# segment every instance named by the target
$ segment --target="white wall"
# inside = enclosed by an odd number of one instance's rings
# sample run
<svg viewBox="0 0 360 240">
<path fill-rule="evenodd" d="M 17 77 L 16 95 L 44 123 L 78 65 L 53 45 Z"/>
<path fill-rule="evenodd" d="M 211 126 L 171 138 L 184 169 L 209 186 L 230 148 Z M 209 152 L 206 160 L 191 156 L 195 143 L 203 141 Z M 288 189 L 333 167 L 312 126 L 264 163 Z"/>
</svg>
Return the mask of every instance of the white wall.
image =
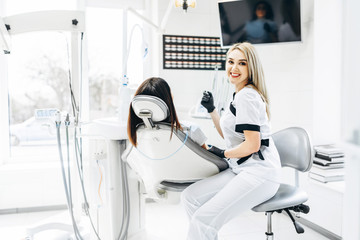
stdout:
<svg viewBox="0 0 360 240">
<path fill-rule="evenodd" d="M 342 69 L 342 32 L 343 28 L 342 15 L 342 7 L 343 1 L 339 0 L 316 0 L 314 6 L 314 14 L 315 18 L 314 25 L 314 78 L 313 82 L 314 94 L 313 136 L 314 144 L 320 144 L 339 143 L 341 135 L 341 91 Z"/>
<path fill-rule="evenodd" d="M 345 167 L 346 171 L 346 184 L 344 200 L 343 235 L 345 240 L 356 239 L 360 239 L 360 229 L 356 226 L 360 226 L 360 173 L 360 141 L 359 137 L 360 127 L 360 108 L 358 105 L 360 98 L 360 83 L 359 79 L 360 73 L 359 62 L 360 48 L 359 44 L 360 40 L 360 29 L 358 25 L 360 18 L 358 11 L 360 7 L 360 1 L 356 0 L 346 0 L 344 3 L 344 42 L 343 47 L 344 53 L 343 70 L 343 100 L 342 104 L 343 110 L 343 126 L 342 130 L 343 136 L 343 140 L 349 141 L 350 140 L 358 145 L 347 146 L 346 153 L 347 159 Z"/>
<path fill-rule="evenodd" d="M 0 171 L 0 190 L 1 194 L 0 201 L 0 210 L 9 209 L 50 206 L 65 205 L 66 201 L 63 183 L 61 174 L 60 163 L 56 162 L 57 163 L 33 163 L 11 164 L 1 166 Z"/>
</svg>

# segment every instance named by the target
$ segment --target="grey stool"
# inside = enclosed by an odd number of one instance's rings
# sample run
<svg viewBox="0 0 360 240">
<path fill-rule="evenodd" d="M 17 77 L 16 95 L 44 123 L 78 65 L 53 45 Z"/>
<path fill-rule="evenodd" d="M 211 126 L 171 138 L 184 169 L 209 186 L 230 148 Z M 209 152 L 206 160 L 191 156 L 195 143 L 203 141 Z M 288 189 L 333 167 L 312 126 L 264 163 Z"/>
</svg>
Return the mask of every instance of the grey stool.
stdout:
<svg viewBox="0 0 360 240">
<path fill-rule="evenodd" d="M 267 230 L 266 235 L 268 240 L 273 239 L 274 235 L 272 231 L 272 222 L 271 217 L 274 212 L 280 213 L 284 211 L 289 215 L 294 225 L 296 230 L 299 234 L 304 232 L 304 230 L 300 224 L 296 222 L 290 211 L 301 212 L 305 214 L 309 212 L 309 206 L 302 204 L 308 200 L 307 194 L 298 187 L 298 171 L 305 172 L 309 171 L 312 165 L 313 155 L 313 150 L 310 139 L 307 133 L 304 129 L 296 127 L 291 127 L 275 133 L 272 136 L 280 156 L 282 167 L 295 168 L 296 178 L 295 186 L 286 184 L 281 184 L 275 196 L 263 203 L 254 207 L 252 210 L 256 212 L 265 212 L 267 216 Z"/>
</svg>

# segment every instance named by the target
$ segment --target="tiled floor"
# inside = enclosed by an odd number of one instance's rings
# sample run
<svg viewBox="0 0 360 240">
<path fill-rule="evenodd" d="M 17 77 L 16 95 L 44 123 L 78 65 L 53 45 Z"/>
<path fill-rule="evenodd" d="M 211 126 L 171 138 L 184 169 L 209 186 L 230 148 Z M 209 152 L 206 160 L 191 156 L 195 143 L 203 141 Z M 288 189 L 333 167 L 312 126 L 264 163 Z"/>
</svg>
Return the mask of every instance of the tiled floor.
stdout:
<svg viewBox="0 0 360 240">
<path fill-rule="evenodd" d="M 146 203 L 146 227 L 147 237 L 140 240 L 186 240 L 187 219 L 181 205 L 168 205 L 153 203 Z M 0 215 L 0 239 L 9 240 L 22 240 L 26 236 L 25 231 L 27 228 L 37 226 L 42 224 L 59 222 L 70 223 L 68 211 L 49 211 L 45 212 L 29 213 Z M 233 220 L 223 227 L 219 234 L 219 240 L 237 240 L 241 239 L 262 240 L 266 239 L 264 233 L 266 229 L 266 216 L 262 213 L 256 213 L 249 211 Z M 277 240 L 294 240 L 298 239 L 307 240 L 323 240 L 328 239 L 321 235 L 305 227 L 305 233 L 300 235 L 297 234 L 291 222 L 288 217 L 282 214 L 273 214 L 273 231 Z M 56 230 L 47 230 L 35 235 L 34 240 L 68 240 L 68 235 L 64 231 Z M 90 239 L 85 235 L 84 240 Z"/>
</svg>

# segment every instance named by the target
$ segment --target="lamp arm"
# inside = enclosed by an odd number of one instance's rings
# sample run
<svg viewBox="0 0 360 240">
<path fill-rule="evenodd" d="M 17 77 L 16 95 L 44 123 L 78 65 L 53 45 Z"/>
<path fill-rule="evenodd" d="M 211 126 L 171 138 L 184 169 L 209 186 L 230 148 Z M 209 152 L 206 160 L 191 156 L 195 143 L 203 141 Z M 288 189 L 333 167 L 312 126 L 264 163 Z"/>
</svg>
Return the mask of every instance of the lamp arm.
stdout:
<svg viewBox="0 0 360 240">
<path fill-rule="evenodd" d="M 138 27 L 140 29 L 142 37 L 142 41 L 143 45 L 146 45 L 144 38 L 144 34 L 143 29 L 139 24 L 135 24 L 132 29 L 130 35 L 129 40 L 129 44 L 127 50 L 127 54 L 126 61 L 128 60 L 131 49 L 131 48 L 133 33 L 136 27 Z M 147 48 L 146 46 L 145 52 L 147 52 Z M 142 57 L 145 57 L 146 53 L 145 55 Z"/>
<path fill-rule="evenodd" d="M 169 0 L 169 3 L 165 13 L 161 22 L 160 26 L 160 30 L 163 31 L 165 30 L 165 26 L 167 22 L 168 18 L 173 7 L 173 0 Z"/>
<path fill-rule="evenodd" d="M 128 8 L 128 10 L 140 18 L 146 23 L 153 27 L 154 28 L 159 32 L 161 33 L 165 31 L 165 26 L 168 20 L 168 18 L 170 14 L 174 4 L 173 5 L 173 0 L 169 0 L 168 6 L 164 15 L 161 21 L 160 25 L 161 26 L 157 25 L 142 15 L 133 9 L 132 8 Z"/>
<path fill-rule="evenodd" d="M 128 8 L 128 11 L 132 12 L 135 15 L 143 20 L 143 21 L 151 26 L 156 29 L 156 30 L 161 31 L 161 28 L 159 26 L 155 24 L 151 21 L 139 13 L 133 9 L 132 8 Z"/>
</svg>

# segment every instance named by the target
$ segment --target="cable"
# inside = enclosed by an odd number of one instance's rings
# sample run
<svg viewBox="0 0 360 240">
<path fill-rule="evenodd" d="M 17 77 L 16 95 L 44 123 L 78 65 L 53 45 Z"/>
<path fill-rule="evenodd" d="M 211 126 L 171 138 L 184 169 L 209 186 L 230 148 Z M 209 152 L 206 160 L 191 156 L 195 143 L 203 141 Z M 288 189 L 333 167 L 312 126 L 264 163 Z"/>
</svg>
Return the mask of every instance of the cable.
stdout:
<svg viewBox="0 0 360 240">
<path fill-rule="evenodd" d="M 76 239 L 78 239 L 83 240 L 79 232 L 73 213 L 72 207 L 71 200 L 69 196 L 68 184 L 66 180 L 66 177 L 64 163 L 62 152 L 61 144 L 60 129 L 61 122 L 59 119 L 57 122 L 56 120 L 57 135 L 58 149 L 60 158 L 62 174 L 63 178 L 63 182 L 65 190 L 66 197 L 67 201 L 73 228 Z"/>
<path fill-rule="evenodd" d="M 147 44 L 144 40 L 144 34 L 143 29 L 139 24 L 135 24 L 132 29 L 130 34 L 128 50 L 127 54 L 127 58 L 126 59 L 128 60 L 130 54 L 132 41 L 131 41 L 133 34 L 134 31 L 137 26 L 140 30 L 142 35 L 142 45 L 143 45 L 145 49 L 144 48 L 144 53 L 143 58 L 145 58 L 148 52 L 148 49 Z"/>
<path fill-rule="evenodd" d="M 128 43 L 127 45 L 128 39 L 125 39 L 126 43 L 126 49 L 127 55 L 126 53 L 126 58 L 123 62 L 123 67 L 122 65 L 123 71 L 122 77 L 124 77 L 128 76 L 127 69 L 128 64 L 128 60 L 130 55 L 132 41 L 133 33 L 136 27 L 140 28 L 142 40 L 142 45 L 144 52 L 142 57 L 144 60 L 148 53 L 148 45 L 144 39 L 144 33 L 143 29 L 139 24 L 135 24 L 132 28 L 129 39 L 129 45 Z"/>
<path fill-rule="evenodd" d="M 67 114 L 65 122 L 66 130 L 66 136 L 67 154 L 67 159 L 68 177 L 68 183 L 69 201 L 69 208 L 73 209 L 72 200 L 71 182 L 70 164 L 70 157 L 69 140 L 68 131 L 68 127 L 70 123 L 69 119 L 69 115 Z"/>
<path fill-rule="evenodd" d="M 73 204 L 72 197 L 71 182 L 70 165 L 70 152 L 69 137 L 68 128 L 70 124 L 69 114 L 67 114 L 65 122 L 66 131 L 66 135 L 67 153 L 68 171 L 68 175 L 69 193 L 69 199 L 70 207 L 73 215 Z M 81 235 L 80 234 L 79 230 L 76 231 L 78 231 L 77 233 L 79 238 L 82 239 Z"/>
<path fill-rule="evenodd" d="M 124 173 L 124 183 L 126 191 L 125 190 L 126 196 L 126 204 L 127 214 L 126 223 L 125 232 L 124 236 L 126 240 L 127 239 L 128 233 L 129 224 L 130 218 L 130 203 L 129 188 L 127 176 L 127 164 L 121 160 Z"/>
<path fill-rule="evenodd" d="M 127 175 L 127 164 L 122 160 L 122 156 L 120 154 L 120 159 L 119 159 L 121 166 L 121 174 L 123 198 L 123 211 L 124 213 L 122 217 L 122 221 L 118 238 L 116 239 L 121 240 L 126 240 L 127 238 L 128 231 L 130 218 L 130 204 L 129 189 Z M 121 145 L 122 143 L 120 140 L 120 148 L 121 150 Z M 125 226 L 124 224 L 125 221 Z"/>
<path fill-rule="evenodd" d="M 124 201 L 123 201 L 124 203 L 125 223 L 123 234 L 121 236 L 120 240 L 126 240 L 128 231 L 130 216 L 130 211 L 129 194 L 128 183 L 127 179 L 127 175 L 126 164 L 122 161 L 121 160 L 122 173 L 123 187 Z"/>
<path fill-rule="evenodd" d="M 123 169 L 122 164 L 122 160 L 120 155 L 120 160 L 119 158 L 121 169 L 121 179 L 120 179 L 122 186 L 121 184 L 123 196 L 122 206 L 123 212 L 122 217 L 121 224 L 119 232 L 117 239 L 118 240 L 122 240 L 124 225 L 125 219 L 127 218 L 126 203 L 126 195 L 124 183 L 123 179 L 124 177 Z M 121 148 L 121 142 L 119 143 L 120 145 L 120 150 Z"/>
<path fill-rule="evenodd" d="M 71 82 L 72 82 L 71 74 L 70 61 L 69 43 L 67 37 L 66 39 L 66 43 L 68 59 L 68 75 L 71 100 L 72 109 L 74 117 L 74 123 L 75 127 L 74 134 L 75 141 L 74 143 L 75 147 L 75 151 L 76 161 L 78 172 L 82 189 L 83 197 L 85 202 L 85 206 L 84 208 L 86 213 L 89 218 L 92 228 L 98 239 L 100 240 L 100 238 L 94 226 L 89 210 L 89 206 L 86 195 L 84 185 L 83 178 L 83 174 L 82 147 L 82 141 L 80 138 L 80 147 L 77 140 L 76 127 L 78 126 L 80 114 L 80 110 L 79 106 L 76 102 L 75 96 L 73 91 Z M 82 42 L 84 34 L 82 31 L 81 35 L 80 54 L 80 89 L 82 89 L 82 49 L 83 47 Z M 82 99 L 81 92 L 83 91 L 80 91 L 80 104 L 81 102 L 81 97 Z M 80 130 L 79 131 L 81 132 L 81 128 L 79 128 Z M 79 161 L 79 157 L 80 159 L 80 164 Z"/>
<path fill-rule="evenodd" d="M 164 160 L 169 158 L 176 154 L 185 144 L 188 138 L 189 133 L 187 131 L 186 134 L 184 141 L 183 141 L 181 146 L 175 151 L 167 156 L 162 158 L 152 158 L 148 156 L 137 148 L 135 148 L 138 152 L 142 154 L 142 155 L 150 160 Z"/>
<path fill-rule="evenodd" d="M 71 82 L 72 82 L 71 72 L 70 63 L 70 58 L 69 43 L 67 37 L 65 36 L 66 47 L 67 51 L 68 61 L 68 75 L 70 92 L 72 108 L 73 113 L 75 120 L 74 118 L 75 125 L 77 125 L 79 113 L 79 109 L 76 103 L 76 100 L 73 91 Z M 69 198 L 71 211 L 72 213 L 72 199 L 71 192 L 69 193 L 70 197 L 70 200 Z M 67 130 L 67 144 L 68 150 L 69 152 L 68 133 L 68 128 Z M 75 237 L 79 238 L 82 239 L 82 238 L 79 232 L 75 232 L 76 235 L 80 235 Z M 68 123 L 67 128 L 70 123 L 68 115 L 67 116 L 67 121 Z M 76 229 L 77 227 L 75 220 L 73 222 L 73 226 L 75 223 Z M 68 165 L 70 161 L 68 158 Z M 70 166 L 69 164 L 68 168 Z M 71 187 L 70 190 L 71 191 Z"/>
<path fill-rule="evenodd" d="M 80 88 L 79 101 L 79 119 L 81 119 L 81 114 L 82 98 L 82 93 L 83 85 L 82 87 L 83 81 L 83 73 L 82 69 L 83 63 L 83 42 L 84 32 L 81 32 L 80 50 L 80 67 L 79 71 L 80 73 L 80 85 L 79 90 Z M 83 172 L 82 149 L 82 138 L 80 138 L 80 148 L 79 148 L 81 172 Z M 81 134 L 81 128 L 79 128 L 80 136 Z"/>
<path fill-rule="evenodd" d="M 101 239 L 98 234 L 93 223 L 89 210 L 89 203 L 88 203 L 84 185 L 83 176 L 82 172 L 80 169 L 79 158 L 78 153 L 79 155 L 80 150 L 78 149 L 79 147 L 77 139 L 77 133 L 76 129 L 78 129 L 75 127 L 74 133 L 75 149 L 76 163 L 80 180 L 83 196 L 85 204 L 85 205 L 84 209 L 89 219 L 93 230 L 99 240 Z M 80 157 L 82 157 L 81 155 Z"/>
<path fill-rule="evenodd" d="M 121 184 L 123 196 L 122 206 L 123 212 L 122 217 L 121 224 L 119 232 L 117 239 L 118 240 L 122 240 L 123 231 L 124 227 L 124 223 L 126 216 L 126 212 L 125 208 L 126 206 L 125 202 L 126 200 L 124 192 L 125 188 L 124 187 L 124 182 L 122 181 L 123 176 L 122 169 L 121 172 L 121 180 L 122 186 Z"/>
<path fill-rule="evenodd" d="M 76 101 L 72 87 L 72 83 L 71 85 L 72 80 L 71 73 L 70 54 L 69 47 L 69 43 L 67 38 L 65 38 L 66 40 L 66 45 L 68 60 L 68 76 L 70 92 L 71 102 L 72 107 L 73 115 L 75 118 L 75 125 L 77 125 L 79 117 L 79 108 L 76 102 Z"/>
<path fill-rule="evenodd" d="M 103 178 L 103 174 L 99 163 L 99 160 L 96 160 L 96 164 L 97 163 L 100 175 L 100 179 L 98 189 L 98 195 L 101 202 L 101 204 L 103 204 L 103 200 L 101 194 L 101 187 Z"/>
</svg>

